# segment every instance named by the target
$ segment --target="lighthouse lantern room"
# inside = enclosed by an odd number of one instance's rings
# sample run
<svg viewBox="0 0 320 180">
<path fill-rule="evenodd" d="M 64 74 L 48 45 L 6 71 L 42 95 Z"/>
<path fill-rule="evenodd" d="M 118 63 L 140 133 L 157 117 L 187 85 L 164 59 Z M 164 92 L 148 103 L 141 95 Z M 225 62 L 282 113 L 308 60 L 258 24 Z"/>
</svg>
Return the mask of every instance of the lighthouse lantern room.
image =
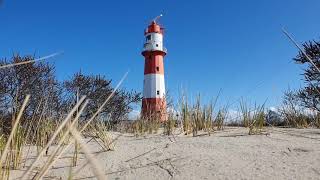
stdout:
<svg viewBox="0 0 320 180">
<path fill-rule="evenodd" d="M 163 29 L 156 21 L 161 15 L 154 19 L 145 31 L 145 41 L 143 49 L 142 54 L 145 60 L 144 71 L 143 96 L 142 105 L 142 117 L 149 119 L 157 119 L 161 121 L 167 121 L 166 106 L 165 93 L 164 66 L 164 57 L 167 53 L 166 49 L 163 45 Z"/>
</svg>

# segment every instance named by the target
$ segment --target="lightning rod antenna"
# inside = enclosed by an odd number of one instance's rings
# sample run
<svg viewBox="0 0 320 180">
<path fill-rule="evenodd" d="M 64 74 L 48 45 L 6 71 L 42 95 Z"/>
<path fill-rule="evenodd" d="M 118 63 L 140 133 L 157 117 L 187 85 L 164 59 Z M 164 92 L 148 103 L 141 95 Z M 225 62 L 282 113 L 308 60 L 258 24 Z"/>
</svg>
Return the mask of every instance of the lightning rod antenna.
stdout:
<svg viewBox="0 0 320 180">
<path fill-rule="evenodd" d="M 155 22 L 161 17 L 164 15 L 162 14 L 161 14 L 157 16 L 152 20 Z"/>
</svg>

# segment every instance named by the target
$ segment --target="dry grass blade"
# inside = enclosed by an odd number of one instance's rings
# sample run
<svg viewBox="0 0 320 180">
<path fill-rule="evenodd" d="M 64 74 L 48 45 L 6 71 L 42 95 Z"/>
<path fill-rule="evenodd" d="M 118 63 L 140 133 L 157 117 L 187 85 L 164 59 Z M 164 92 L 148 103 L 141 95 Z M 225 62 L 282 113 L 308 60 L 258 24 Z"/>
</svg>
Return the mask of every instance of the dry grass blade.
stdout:
<svg viewBox="0 0 320 180">
<path fill-rule="evenodd" d="M 36 59 L 28 61 L 18 62 L 20 63 L 9 64 L 1 66 L 0 65 L 0 69 L 2 69 L 15 66 L 26 64 L 39 61 L 51 58 L 61 54 L 63 52 L 57 52 L 59 53 L 54 53 L 47 56 L 46 56 Z"/>
<path fill-rule="evenodd" d="M 85 163 L 78 168 L 79 169 L 75 171 L 74 174 L 78 174 L 82 169 L 88 165 L 88 162 Z M 120 135 L 119 135 L 115 138 L 114 138 L 112 142 L 109 143 L 111 144 L 115 142 L 115 141 L 119 139 L 122 135 L 121 133 Z M 95 157 L 96 157 L 100 154 L 96 154 Z"/>
<path fill-rule="evenodd" d="M 6 157 L 7 153 L 8 150 L 12 139 L 15 132 L 17 128 L 22 115 L 25 108 L 30 98 L 30 95 L 27 95 L 24 101 L 17 118 L 15 121 L 15 122 L 10 134 L 5 147 L 2 153 L 0 161 L 0 165 L 2 166 L 3 162 Z"/>
<path fill-rule="evenodd" d="M 73 136 L 79 143 L 83 151 L 89 162 L 92 166 L 93 167 L 93 171 L 98 180 L 106 180 L 106 178 L 103 171 L 100 167 L 98 162 L 97 161 L 92 155 L 85 144 L 81 141 L 81 137 L 80 132 L 79 132 L 75 129 L 74 128 L 70 128 L 70 131 Z"/>
<path fill-rule="evenodd" d="M 64 152 L 72 145 L 70 144 L 69 144 L 65 147 L 59 152 L 59 150 L 61 146 L 68 136 L 70 131 L 70 128 L 73 128 L 77 122 L 77 121 L 79 118 L 84 109 L 87 105 L 89 100 L 86 100 L 77 114 L 77 115 L 66 132 L 64 134 L 62 138 L 60 139 L 56 149 L 55 150 L 48 159 L 47 162 L 39 172 L 36 177 L 35 179 L 40 179 L 46 174 L 49 169 L 49 167 L 57 161 L 63 153 Z"/>
<path fill-rule="evenodd" d="M 44 99 L 41 99 L 41 100 L 37 107 L 35 112 L 36 112 L 32 118 L 31 122 L 30 123 L 29 128 L 26 135 L 26 138 L 29 138 L 31 141 L 32 142 L 34 141 L 36 134 L 37 133 L 33 133 L 31 137 L 29 136 L 32 129 L 32 127 L 31 123 L 35 123 L 35 114 L 38 113 L 43 102 L 42 100 Z M 36 124 L 36 128 L 34 129 L 38 129 L 39 125 L 41 121 L 41 117 L 43 116 L 44 112 L 45 111 L 42 111 L 38 122 Z M 28 157 L 31 147 L 32 146 L 28 146 L 28 151 L 27 149 L 26 157 Z M 45 106 L 43 107 L 46 107 L 47 101 L 45 101 Z M 25 167 L 26 162 L 25 160 L 24 165 Z"/>
<path fill-rule="evenodd" d="M 120 86 L 126 77 L 127 77 L 128 73 L 127 71 L 122 78 L 114 89 L 113 91 L 108 97 L 105 101 L 100 107 L 97 111 L 88 121 L 82 128 L 80 131 L 81 132 L 85 130 L 85 129 L 96 116 L 100 113 L 102 109 L 112 97 Z M 37 160 L 38 160 L 39 155 L 34 163 L 30 167 L 27 172 L 23 175 L 22 180 L 26 175 L 27 174 L 32 170 L 30 169 L 34 167 Z M 60 152 L 57 156 L 59 157 L 62 153 L 70 147 L 70 145 L 69 145 L 62 150 Z M 84 100 L 80 100 L 81 103 Z M 51 164 L 55 162 L 55 160 L 51 163 Z M 78 108 L 77 106 L 76 110 Z M 46 169 L 45 172 L 47 171 Z M 46 173 L 42 174 L 43 175 Z M 44 149 L 46 149 L 45 147 Z M 40 154 L 41 154 L 40 152 L 39 156 Z M 41 177 L 41 174 L 40 175 Z"/>
<path fill-rule="evenodd" d="M 283 27 L 282 29 L 283 33 L 289 38 L 296 47 L 300 50 L 310 63 L 314 66 L 316 70 L 320 73 L 320 70 L 314 63 L 311 59 L 306 53 L 293 38 Z"/>
<path fill-rule="evenodd" d="M 79 101 L 73 108 L 67 116 L 54 133 L 51 138 L 47 144 L 42 150 L 36 158 L 30 167 L 24 173 L 21 179 L 25 179 L 27 175 L 31 171 L 42 156 L 46 150 L 52 143 L 56 137 L 57 137 L 59 133 L 63 128 L 69 120 L 79 107 L 85 98 L 85 96 L 83 96 Z"/>
</svg>

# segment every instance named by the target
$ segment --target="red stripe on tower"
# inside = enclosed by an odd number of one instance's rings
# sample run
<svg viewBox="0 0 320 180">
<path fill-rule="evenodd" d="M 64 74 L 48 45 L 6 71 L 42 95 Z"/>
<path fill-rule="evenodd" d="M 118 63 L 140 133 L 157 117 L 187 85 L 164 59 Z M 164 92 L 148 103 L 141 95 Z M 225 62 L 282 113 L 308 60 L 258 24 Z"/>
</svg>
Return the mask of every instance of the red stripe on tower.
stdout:
<svg viewBox="0 0 320 180">
<path fill-rule="evenodd" d="M 144 74 L 143 92 L 142 109 L 142 117 L 150 119 L 158 119 L 162 121 L 166 121 L 167 119 L 166 109 L 165 92 L 164 69 L 164 64 L 163 60 L 167 52 L 163 45 L 163 28 L 153 20 L 144 33 L 145 37 L 145 41 L 144 46 L 142 53 L 145 59 Z"/>
</svg>

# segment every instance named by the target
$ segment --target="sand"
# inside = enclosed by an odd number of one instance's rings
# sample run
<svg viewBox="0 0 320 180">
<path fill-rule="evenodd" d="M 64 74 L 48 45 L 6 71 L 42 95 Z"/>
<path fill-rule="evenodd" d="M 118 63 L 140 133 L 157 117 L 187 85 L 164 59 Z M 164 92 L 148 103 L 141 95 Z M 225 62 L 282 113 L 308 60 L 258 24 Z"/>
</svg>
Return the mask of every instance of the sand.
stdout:
<svg viewBox="0 0 320 180">
<path fill-rule="evenodd" d="M 267 128 L 265 135 L 248 135 L 248 129 L 235 127 L 228 127 L 221 131 L 217 131 L 209 136 L 205 134 L 196 137 L 186 136 L 182 134 L 168 137 L 160 134 L 148 135 L 136 138 L 131 134 L 127 134 L 113 133 L 113 137 L 119 137 L 115 142 L 115 151 L 103 152 L 101 148 L 95 141 L 91 141 L 87 145 L 97 158 L 108 179 L 137 179 L 141 180 L 160 179 L 320 179 L 320 129 Z M 70 158 L 72 154 L 64 154 L 62 159 L 52 167 L 44 179 L 67 179 L 70 170 Z M 73 179 L 95 179 L 92 169 L 89 165 L 73 175 Z M 80 154 L 79 165 L 71 169 L 75 173 L 87 161 L 84 154 Z M 24 169 L 11 172 L 11 179 L 18 179 Z M 27 165 L 32 160 L 28 159 Z"/>
</svg>

